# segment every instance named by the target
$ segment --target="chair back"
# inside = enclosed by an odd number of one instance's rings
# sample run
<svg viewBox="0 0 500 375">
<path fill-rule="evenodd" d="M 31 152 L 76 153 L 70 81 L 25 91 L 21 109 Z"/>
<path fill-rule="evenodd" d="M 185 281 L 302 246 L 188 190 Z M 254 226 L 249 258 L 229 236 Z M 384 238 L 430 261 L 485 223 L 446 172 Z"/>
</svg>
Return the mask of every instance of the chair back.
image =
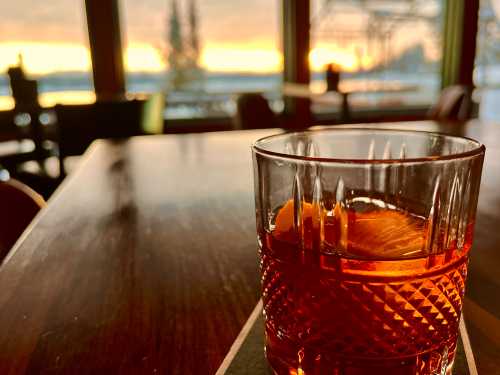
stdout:
<svg viewBox="0 0 500 375">
<path fill-rule="evenodd" d="M 436 103 L 429 112 L 429 118 L 440 121 L 462 121 L 469 118 L 472 104 L 470 91 L 466 86 L 460 85 L 453 85 L 445 88 L 441 93 Z"/>
<path fill-rule="evenodd" d="M 83 153 L 88 145 L 92 142 L 93 136 L 97 131 L 96 116 L 94 108 L 94 104 L 74 105 L 58 105 L 55 106 L 57 130 L 56 138 L 59 150 L 59 157 L 63 158 L 74 155 L 79 155 Z"/>
<path fill-rule="evenodd" d="M 64 158 L 75 155 L 81 155 L 95 139 L 117 139 L 140 135 L 161 133 L 163 129 L 163 96 L 153 96 L 145 100 L 103 101 L 85 105 L 56 105 L 55 110 L 57 121 L 60 167 L 61 175 L 65 175 Z"/>
<path fill-rule="evenodd" d="M 45 149 L 43 144 L 44 140 L 42 125 L 39 118 L 42 109 L 38 100 L 38 82 L 27 78 L 21 66 L 17 66 L 9 68 L 8 72 L 11 89 L 15 104 L 13 115 L 24 114 L 29 115 L 29 136 L 33 141 L 35 145 L 34 159 L 41 163 L 47 156 L 51 154 L 49 150 Z"/>
<path fill-rule="evenodd" d="M 241 94 L 237 99 L 237 111 L 234 125 L 236 129 L 248 129 L 271 128 L 278 127 L 278 120 L 276 114 L 272 111 L 267 100 L 261 94 L 253 93 Z"/>
<path fill-rule="evenodd" d="M 38 85 L 36 80 L 27 79 L 23 71 L 20 67 L 13 67 L 8 69 L 8 74 L 11 88 L 12 96 L 15 102 L 15 111 L 20 112 L 33 113 L 31 112 L 39 110 L 38 93 Z"/>
<path fill-rule="evenodd" d="M 6 181 L 0 182 L 0 205 L 2 208 L 0 211 L 0 258 L 2 261 L 17 240 L 36 215 L 45 204 L 43 198 L 27 186 L 16 180 L 11 179 Z"/>
</svg>

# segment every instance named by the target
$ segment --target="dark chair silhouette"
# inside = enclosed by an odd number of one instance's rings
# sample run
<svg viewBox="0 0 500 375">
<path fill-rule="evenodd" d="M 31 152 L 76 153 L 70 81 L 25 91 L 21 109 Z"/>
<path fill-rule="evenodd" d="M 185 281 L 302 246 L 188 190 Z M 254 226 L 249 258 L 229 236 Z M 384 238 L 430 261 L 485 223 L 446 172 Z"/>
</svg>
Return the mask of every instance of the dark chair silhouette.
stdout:
<svg viewBox="0 0 500 375">
<path fill-rule="evenodd" d="M 470 117 L 472 105 L 471 94 L 470 89 L 462 85 L 452 85 L 443 89 L 435 105 L 429 111 L 428 115 L 431 119 L 439 121 L 462 121 L 466 120 Z"/>
<path fill-rule="evenodd" d="M 38 85 L 36 80 L 27 79 L 20 67 L 13 67 L 8 69 L 8 74 L 13 98 L 15 102 L 15 111 L 20 112 L 25 112 L 29 113 L 34 110 L 39 110 L 40 108 L 38 100 Z"/>
<path fill-rule="evenodd" d="M 18 141 L 29 139 L 34 143 L 34 150 L 21 150 L 12 154 L 4 155 L 0 158 L 3 167 L 7 168 L 12 176 L 34 187 L 46 197 L 50 196 L 57 185 L 53 178 L 48 175 L 45 169 L 45 160 L 54 155 L 54 149 L 45 142 L 44 130 L 40 120 L 40 115 L 43 110 L 40 106 L 38 100 L 38 88 L 37 81 L 28 79 L 25 74 L 21 66 L 18 66 L 9 68 L 8 72 L 12 94 L 15 103 L 15 107 L 11 114 L 11 124 L 2 128 L 3 134 L 9 136 Z M 25 162 L 37 161 L 38 167 L 36 172 L 24 170 Z M 28 122 L 28 126 L 16 126 L 14 119 L 22 115 Z"/>
<path fill-rule="evenodd" d="M 276 115 L 270 107 L 268 102 L 261 94 L 253 93 L 241 94 L 237 99 L 237 111 L 234 120 L 234 129 L 254 129 L 279 127 L 278 119 Z"/>
<path fill-rule="evenodd" d="M 41 147 L 42 138 L 41 131 L 41 125 L 39 121 L 39 117 L 41 110 L 38 99 L 38 84 L 36 80 L 27 79 L 21 67 L 11 67 L 8 71 L 9 78 L 12 95 L 15 103 L 14 114 L 24 113 L 30 115 L 30 128 L 32 133 L 32 137 L 37 147 Z"/>
<path fill-rule="evenodd" d="M 43 198 L 27 186 L 20 182 L 12 179 L 0 183 L 0 259 L 4 259 L 7 254 L 20 236 L 41 208 L 45 206 Z"/>
<path fill-rule="evenodd" d="M 39 119 L 41 108 L 38 102 L 38 85 L 37 81 L 26 78 L 23 69 L 19 66 L 11 67 L 7 72 L 9 77 L 10 87 L 14 101 L 14 108 L 13 115 L 26 114 L 29 116 L 29 136 L 35 144 L 35 152 L 37 159 L 41 160 L 46 156 L 43 148 L 43 144 L 42 126 Z"/>
<path fill-rule="evenodd" d="M 57 121 L 57 140 L 59 148 L 59 161 L 61 178 L 66 175 L 64 159 L 69 156 L 81 155 L 95 139 L 119 139 L 139 135 L 163 133 L 163 95 L 153 95 L 145 100 L 132 100 L 101 102 L 85 105 L 56 105 L 55 110 Z"/>
</svg>

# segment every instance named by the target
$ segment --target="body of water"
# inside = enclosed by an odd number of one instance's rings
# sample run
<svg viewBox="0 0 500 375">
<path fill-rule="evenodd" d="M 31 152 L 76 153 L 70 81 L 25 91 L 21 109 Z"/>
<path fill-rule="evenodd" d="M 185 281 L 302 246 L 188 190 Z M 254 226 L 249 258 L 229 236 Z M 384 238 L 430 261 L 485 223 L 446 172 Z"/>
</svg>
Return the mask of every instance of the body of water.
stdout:
<svg viewBox="0 0 500 375">
<path fill-rule="evenodd" d="M 234 97 L 239 94 L 247 92 L 263 92 L 275 110 L 282 109 L 281 90 L 282 74 L 228 74 L 206 73 L 202 80 L 195 85 L 193 90 L 169 92 L 167 101 L 166 118 L 182 118 L 233 115 L 235 109 Z M 353 109 L 364 107 L 381 107 L 385 105 L 430 105 L 436 100 L 440 86 L 438 72 L 409 72 L 385 71 L 383 72 L 371 72 L 352 75 L 344 74 L 342 78 L 346 83 L 373 82 L 395 82 L 405 85 L 416 86 L 415 90 L 398 93 L 358 93 L 350 98 Z M 43 105 L 50 106 L 60 102 L 64 104 L 94 101 L 91 73 L 75 72 L 73 73 L 57 73 L 33 78 L 37 79 L 39 84 L 40 100 Z M 480 91 L 481 105 L 481 115 L 489 119 L 500 119 L 498 102 L 500 102 L 500 65 L 476 70 L 476 82 L 484 83 L 493 88 Z M 145 93 L 162 91 L 166 87 L 167 75 L 159 73 L 129 73 L 127 77 L 127 90 L 131 93 Z M 0 75 L 0 109 L 7 109 L 13 106 L 7 75 Z M 324 84 L 324 75 L 317 73 L 311 77 L 313 85 L 320 86 Z M 315 107 L 319 111 L 332 109 Z"/>
</svg>

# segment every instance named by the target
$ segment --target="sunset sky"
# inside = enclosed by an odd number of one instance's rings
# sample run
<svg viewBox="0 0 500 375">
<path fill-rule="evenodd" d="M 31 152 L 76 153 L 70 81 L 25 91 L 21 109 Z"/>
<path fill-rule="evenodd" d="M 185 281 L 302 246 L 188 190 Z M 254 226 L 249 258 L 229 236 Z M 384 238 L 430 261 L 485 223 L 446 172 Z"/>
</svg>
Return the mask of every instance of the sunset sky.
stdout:
<svg viewBox="0 0 500 375">
<path fill-rule="evenodd" d="M 41 74 L 57 71 L 90 71 L 90 61 L 83 4 L 82 0 L 17 0 L 0 2 L 0 71 L 5 71 L 8 66 L 16 63 L 18 52 L 23 54 L 25 66 L 30 73 Z M 232 71 L 275 72 L 281 70 L 282 62 L 279 35 L 279 0 L 197 0 L 200 25 L 199 32 L 202 45 L 201 65 L 209 71 Z M 172 0 L 121 0 L 121 9 L 123 38 L 126 46 L 125 65 L 129 71 L 160 71 L 166 69 L 161 52 L 166 40 L 168 12 Z M 310 59 L 312 68 L 318 70 L 323 69 L 325 64 L 334 61 L 352 70 L 373 64 L 377 57 L 367 49 L 365 41 L 353 39 L 343 43 L 335 42 L 330 38 L 321 36 L 314 39 Z M 439 50 L 433 45 L 429 27 L 422 24 L 413 24 L 399 31 L 392 39 L 393 53 L 397 54 L 406 47 L 422 42 L 429 58 L 439 58 Z M 341 20 L 350 28 L 362 28 L 367 18 L 355 11 L 342 16 Z M 178 0 L 182 21 L 186 19 L 186 0 Z M 339 19 L 326 21 L 339 24 Z M 312 2 L 315 9 L 318 2 Z"/>
</svg>

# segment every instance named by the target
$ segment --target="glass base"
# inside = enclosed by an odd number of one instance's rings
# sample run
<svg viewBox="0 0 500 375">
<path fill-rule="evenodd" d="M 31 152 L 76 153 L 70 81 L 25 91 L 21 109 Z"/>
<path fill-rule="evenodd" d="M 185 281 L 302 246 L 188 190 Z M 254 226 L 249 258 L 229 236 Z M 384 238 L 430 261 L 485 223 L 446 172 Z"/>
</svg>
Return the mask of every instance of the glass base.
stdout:
<svg viewBox="0 0 500 375">
<path fill-rule="evenodd" d="M 269 347 L 266 347 L 266 357 L 274 375 L 452 375 L 453 371 L 453 360 L 447 364 L 436 363 L 435 359 L 440 355 L 436 353 L 428 353 L 410 358 L 370 360 L 362 359 L 338 359 L 326 358 L 320 354 L 305 355 L 303 353 L 294 361 L 288 358 L 273 354 Z M 299 365 L 299 357 L 303 359 Z"/>
</svg>

